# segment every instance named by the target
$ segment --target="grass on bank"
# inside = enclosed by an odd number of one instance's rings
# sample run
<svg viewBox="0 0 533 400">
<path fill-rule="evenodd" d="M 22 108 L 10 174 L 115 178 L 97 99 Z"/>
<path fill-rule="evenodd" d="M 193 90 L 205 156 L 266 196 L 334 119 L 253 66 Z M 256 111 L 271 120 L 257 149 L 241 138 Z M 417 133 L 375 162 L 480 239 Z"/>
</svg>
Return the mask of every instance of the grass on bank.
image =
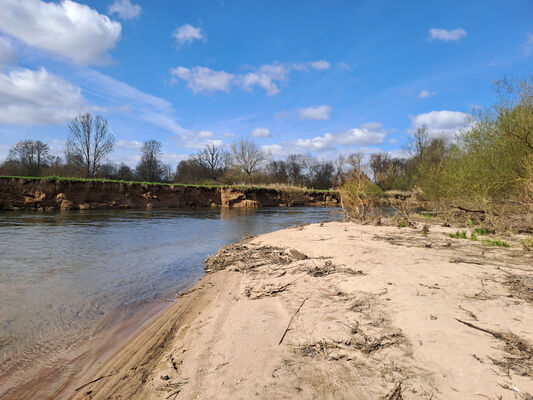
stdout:
<svg viewBox="0 0 533 400">
<path fill-rule="evenodd" d="M 166 186 L 191 187 L 200 188 L 226 188 L 249 189 L 274 189 L 282 191 L 287 190 L 300 190 L 305 192 L 320 193 L 338 193 L 334 190 L 314 189 L 275 185 L 269 186 L 231 185 L 220 185 L 198 184 L 169 183 L 161 182 L 130 181 L 98 178 L 82 178 L 72 177 L 50 176 L 39 177 L 25 176 L 0 176 L 0 178 L 38 180 L 56 182 L 61 182 L 65 181 L 70 182 L 85 182 L 108 183 L 133 184 L 143 185 Z"/>
</svg>

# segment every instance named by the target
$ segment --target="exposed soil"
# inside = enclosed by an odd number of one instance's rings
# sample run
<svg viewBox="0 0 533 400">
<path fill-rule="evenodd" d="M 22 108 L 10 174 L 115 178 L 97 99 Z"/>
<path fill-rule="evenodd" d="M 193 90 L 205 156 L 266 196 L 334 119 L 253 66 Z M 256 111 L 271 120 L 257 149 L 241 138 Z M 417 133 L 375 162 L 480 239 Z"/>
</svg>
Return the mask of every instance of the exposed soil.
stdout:
<svg viewBox="0 0 533 400">
<path fill-rule="evenodd" d="M 218 207 L 233 208 L 248 208 L 290 206 L 338 206 L 340 200 L 337 192 L 326 192 L 291 189 L 225 187 L 208 187 L 153 185 L 146 184 L 88 181 L 48 180 L 17 178 L 0 178 L 0 210 L 67 210 L 140 208 L 144 209 L 193 207 L 198 208 Z"/>
</svg>

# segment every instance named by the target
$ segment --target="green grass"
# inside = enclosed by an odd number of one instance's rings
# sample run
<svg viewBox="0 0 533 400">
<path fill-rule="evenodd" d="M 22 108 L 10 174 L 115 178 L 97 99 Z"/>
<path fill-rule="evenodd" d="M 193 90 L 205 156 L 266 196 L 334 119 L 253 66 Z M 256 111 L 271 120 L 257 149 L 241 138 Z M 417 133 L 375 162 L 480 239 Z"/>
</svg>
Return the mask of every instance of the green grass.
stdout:
<svg viewBox="0 0 533 400">
<path fill-rule="evenodd" d="M 448 235 L 452 238 L 463 239 L 467 239 L 467 232 L 465 231 L 456 231 L 455 233 Z"/>
<path fill-rule="evenodd" d="M 476 234 L 481 235 L 481 236 L 488 235 L 488 231 L 484 228 L 478 228 L 474 230 Z"/>
<path fill-rule="evenodd" d="M 469 239 L 474 241 L 478 241 L 477 236 L 475 232 L 471 232 L 470 237 L 468 237 L 468 235 L 467 231 L 456 231 L 455 233 L 448 235 L 452 238 L 459 239 Z"/>
<path fill-rule="evenodd" d="M 533 238 L 529 238 L 522 240 L 522 242 L 521 242 L 523 246 L 526 250 L 533 250 Z"/>
<path fill-rule="evenodd" d="M 484 239 L 482 243 L 487 246 L 495 246 L 506 247 L 510 247 L 510 245 L 508 242 L 500 240 L 486 239 Z"/>
<path fill-rule="evenodd" d="M 205 188 L 227 188 L 250 189 L 264 189 L 283 190 L 283 186 L 275 189 L 264 186 L 234 185 L 211 185 L 193 184 L 171 183 L 155 182 L 131 181 L 107 179 L 93 178 L 92 179 L 86 178 L 51 176 L 40 177 L 22 176 L 0 176 L 0 179 L 5 178 L 23 179 L 32 180 L 43 180 L 55 182 L 60 182 L 64 181 L 71 182 L 84 182 L 107 183 L 137 184 L 142 185 L 171 186 Z M 320 193 L 337 193 L 337 191 L 333 190 L 314 189 L 302 188 L 301 191 Z"/>
</svg>

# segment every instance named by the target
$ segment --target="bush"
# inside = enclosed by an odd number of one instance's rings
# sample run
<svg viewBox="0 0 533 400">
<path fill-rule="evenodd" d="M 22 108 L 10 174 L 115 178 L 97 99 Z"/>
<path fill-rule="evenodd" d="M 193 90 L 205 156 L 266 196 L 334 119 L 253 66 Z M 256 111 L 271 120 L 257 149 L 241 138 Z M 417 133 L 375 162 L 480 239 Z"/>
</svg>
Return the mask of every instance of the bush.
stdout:
<svg viewBox="0 0 533 400">
<path fill-rule="evenodd" d="M 359 220 L 364 222 L 371 219 L 379 219 L 381 216 L 381 211 L 379 207 L 380 203 L 380 199 L 383 193 L 380 187 L 374 183 L 364 174 L 359 171 L 354 171 L 350 179 L 348 179 L 340 189 L 341 200 L 341 204 L 347 216 L 354 219 Z"/>
</svg>

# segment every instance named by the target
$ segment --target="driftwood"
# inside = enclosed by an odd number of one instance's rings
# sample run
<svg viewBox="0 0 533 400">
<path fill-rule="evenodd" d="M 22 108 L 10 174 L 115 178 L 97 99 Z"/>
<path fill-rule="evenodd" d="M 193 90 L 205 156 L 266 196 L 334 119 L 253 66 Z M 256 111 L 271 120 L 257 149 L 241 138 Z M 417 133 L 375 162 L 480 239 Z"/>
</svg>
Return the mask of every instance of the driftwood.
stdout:
<svg viewBox="0 0 533 400">
<path fill-rule="evenodd" d="M 293 319 L 300 310 L 308 298 L 305 298 L 303 301 L 294 313 L 290 319 L 288 324 L 278 344 L 279 345 L 281 345 L 289 329 Z"/>
<path fill-rule="evenodd" d="M 80 386 L 75 389 L 75 391 L 78 391 L 87 386 L 98 381 L 107 377 L 111 376 L 112 375 L 108 375 L 106 376 L 100 376 L 100 377 L 95 379 Z"/>
<path fill-rule="evenodd" d="M 459 206 L 455 205 L 451 205 L 452 208 L 456 208 L 462 211 L 476 213 L 481 213 L 486 214 L 486 212 L 482 210 L 475 210 L 469 209 Z"/>
<path fill-rule="evenodd" d="M 414 229 L 418 228 L 418 225 L 410 219 L 408 215 L 404 212 L 400 210 L 394 206 L 392 205 L 391 207 L 404 216 L 404 217 Z"/>
</svg>

